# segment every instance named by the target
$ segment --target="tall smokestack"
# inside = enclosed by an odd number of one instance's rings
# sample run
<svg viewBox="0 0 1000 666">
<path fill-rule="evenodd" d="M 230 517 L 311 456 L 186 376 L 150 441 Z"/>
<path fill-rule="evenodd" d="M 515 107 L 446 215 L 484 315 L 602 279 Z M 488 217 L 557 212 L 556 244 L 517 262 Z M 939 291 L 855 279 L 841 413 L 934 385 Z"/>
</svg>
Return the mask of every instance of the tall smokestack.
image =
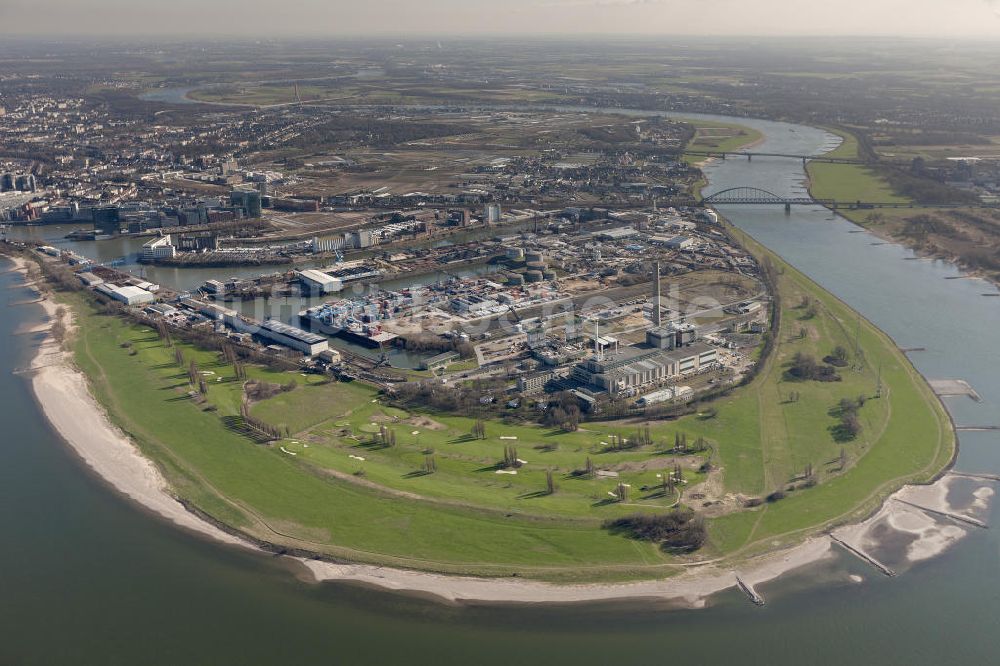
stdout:
<svg viewBox="0 0 1000 666">
<path fill-rule="evenodd" d="M 653 301 L 652 319 L 654 327 L 660 327 L 662 322 L 661 319 L 661 297 L 660 274 L 660 266 L 659 262 L 655 262 L 654 267 L 654 278 Z"/>
</svg>

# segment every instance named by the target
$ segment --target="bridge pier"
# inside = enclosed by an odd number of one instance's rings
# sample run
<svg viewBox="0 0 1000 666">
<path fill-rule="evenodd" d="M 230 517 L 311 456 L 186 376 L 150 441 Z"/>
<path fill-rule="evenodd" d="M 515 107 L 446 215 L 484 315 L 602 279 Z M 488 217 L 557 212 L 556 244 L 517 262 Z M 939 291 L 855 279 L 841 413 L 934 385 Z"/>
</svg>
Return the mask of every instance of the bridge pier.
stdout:
<svg viewBox="0 0 1000 666">
<path fill-rule="evenodd" d="M 784 209 L 786 214 L 787 215 L 791 213 L 791 203 L 786 202 L 784 205 Z"/>
<path fill-rule="evenodd" d="M 747 153 L 747 157 L 748 161 L 752 161 L 752 155 L 751 153 Z"/>
</svg>

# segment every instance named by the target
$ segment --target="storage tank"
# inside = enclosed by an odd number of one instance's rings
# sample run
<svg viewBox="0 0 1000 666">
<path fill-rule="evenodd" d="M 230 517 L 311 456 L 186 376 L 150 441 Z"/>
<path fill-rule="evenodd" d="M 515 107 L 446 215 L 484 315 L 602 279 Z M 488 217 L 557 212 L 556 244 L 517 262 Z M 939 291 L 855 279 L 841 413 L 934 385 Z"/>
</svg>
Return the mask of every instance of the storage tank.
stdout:
<svg viewBox="0 0 1000 666">
<path fill-rule="evenodd" d="M 513 261 L 523 261 L 525 256 L 524 249 L 517 247 L 507 248 L 506 255 L 507 258 Z"/>
<path fill-rule="evenodd" d="M 545 280 L 552 280 L 556 279 L 557 275 L 555 271 L 551 270 L 543 271 L 543 276 Z"/>
<path fill-rule="evenodd" d="M 525 264 L 528 270 L 544 271 L 547 265 L 543 262 L 535 261 L 530 261 Z"/>
<path fill-rule="evenodd" d="M 538 270 L 529 270 L 524 273 L 524 278 L 527 282 L 531 283 L 535 283 L 543 281 L 543 275 L 542 271 Z"/>
<path fill-rule="evenodd" d="M 528 251 L 524 253 L 524 258 L 526 262 L 531 263 L 545 263 L 546 259 L 545 255 L 541 252 L 537 251 Z"/>
<path fill-rule="evenodd" d="M 524 284 L 525 280 L 524 276 L 520 274 L 513 274 L 509 275 L 507 281 L 509 285 L 520 286 Z"/>
</svg>

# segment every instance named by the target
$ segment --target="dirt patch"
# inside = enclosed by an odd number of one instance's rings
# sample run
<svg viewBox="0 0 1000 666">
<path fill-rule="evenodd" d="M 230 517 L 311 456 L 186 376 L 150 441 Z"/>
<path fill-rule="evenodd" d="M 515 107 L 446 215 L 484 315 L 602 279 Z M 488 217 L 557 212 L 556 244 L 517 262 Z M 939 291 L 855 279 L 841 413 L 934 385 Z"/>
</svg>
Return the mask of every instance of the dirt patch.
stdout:
<svg viewBox="0 0 1000 666">
<path fill-rule="evenodd" d="M 370 422 L 377 423 L 397 423 L 401 420 L 397 417 L 383 413 L 385 412 L 373 412 L 370 417 Z"/>
<path fill-rule="evenodd" d="M 434 431 L 441 431 L 448 428 L 444 425 L 425 416 L 414 416 L 409 419 L 406 422 L 412 425 Z"/>
<path fill-rule="evenodd" d="M 638 461 L 628 461 L 609 466 L 603 469 L 619 472 L 630 472 L 667 469 L 672 469 L 676 464 L 680 464 L 683 468 L 698 469 L 704 461 L 702 458 L 689 456 L 680 457 L 666 456 L 657 456 L 646 460 Z"/>
</svg>

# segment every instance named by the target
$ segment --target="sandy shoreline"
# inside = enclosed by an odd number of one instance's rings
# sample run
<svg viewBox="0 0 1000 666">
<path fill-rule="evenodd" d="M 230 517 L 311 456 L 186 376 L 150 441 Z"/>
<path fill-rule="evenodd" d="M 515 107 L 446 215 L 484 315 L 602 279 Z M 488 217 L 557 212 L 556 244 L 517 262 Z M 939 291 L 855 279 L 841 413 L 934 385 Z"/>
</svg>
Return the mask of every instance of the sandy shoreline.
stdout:
<svg viewBox="0 0 1000 666">
<path fill-rule="evenodd" d="M 295 558 L 316 581 L 343 581 L 375 586 L 386 590 L 422 594 L 453 602 L 504 603 L 564 603 L 646 599 L 654 599 L 692 608 L 704 607 L 710 595 L 736 586 L 736 575 L 752 587 L 773 580 L 788 572 L 835 556 L 831 539 L 826 535 L 811 538 L 800 545 L 743 562 L 737 570 L 708 563 L 667 579 L 616 584 L 585 584 L 563 585 L 508 578 L 498 579 L 454 576 L 360 564 L 340 564 L 314 559 Z M 72 355 L 50 337 L 41 344 L 32 365 L 32 389 L 41 410 L 63 439 L 97 475 L 129 499 L 183 528 L 222 543 L 263 551 L 251 542 L 234 535 L 192 513 L 172 495 L 165 480 L 153 463 L 144 457 L 126 435 L 113 425 L 90 391 L 86 377 L 73 363 Z M 890 516 L 897 526 L 915 535 L 914 560 L 940 553 L 963 535 L 951 530 L 943 532 L 924 522 L 917 524 L 905 518 L 913 509 L 888 500 L 877 514 L 865 522 L 838 530 L 840 536 L 860 548 L 871 547 L 868 527 Z M 53 321 L 57 314 L 58 306 L 46 297 L 40 304 Z M 12 257 L 21 273 L 26 273 L 27 260 Z"/>
</svg>

